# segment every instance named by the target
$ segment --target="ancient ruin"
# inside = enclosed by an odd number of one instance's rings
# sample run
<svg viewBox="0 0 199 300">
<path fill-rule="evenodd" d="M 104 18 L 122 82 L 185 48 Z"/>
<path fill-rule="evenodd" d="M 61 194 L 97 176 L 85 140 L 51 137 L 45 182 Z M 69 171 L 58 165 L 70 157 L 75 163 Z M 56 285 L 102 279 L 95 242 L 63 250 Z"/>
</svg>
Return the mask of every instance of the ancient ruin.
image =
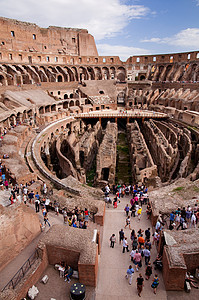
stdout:
<svg viewBox="0 0 199 300">
<path fill-rule="evenodd" d="M 117 56 L 99 57 L 94 39 L 86 29 L 61 28 L 57 27 L 41 28 L 34 24 L 4 18 L 0 18 L 0 128 L 1 140 L 0 154 L 6 175 L 12 183 L 24 184 L 31 181 L 34 192 L 40 191 L 45 181 L 49 190 L 53 190 L 53 200 L 58 200 L 62 211 L 66 206 L 72 210 L 76 205 L 82 209 L 86 207 L 93 213 L 95 224 L 85 233 L 78 233 L 78 239 L 86 239 L 89 246 L 85 249 L 71 238 L 73 234 L 71 227 L 67 232 L 67 237 L 61 237 L 62 228 L 54 226 L 50 232 L 38 244 L 40 261 L 34 267 L 35 275 L 28 274 L 16 292 L 3 292 L 2 299 L 20 299 L 26 295 L 28 288 L 38 280 L 48 264 L 54 264 L 70 253 L 70 262 L 79 272 L 80 279 L 87 285 L 96 286 L 98 266 L 98 256 L 105 209 L 101 188 L 109 184 L 122 184 L 126 178 L 116 182 L 118 159 L 118 134 L 123 132 L 127 143 L 121 150 L 128 154 L 132 180 L 124 183 L 144 183 L 151 189 L 170 185 L 181 180 L 187 180 L 184 184 L 197 182 L 199 174 L 199 51 L 159 55 L 131 56 L 124 62 Z M 198 265 L 198 234 L 196 228 L 179 234 L 165 231 L 163 239 L 167 244 L 161 244 L 165 266 L 163 273 L 166 289 L 171 290 L 183 289 L 183 285 L 187 262 L 197 259 L 197 263 L 191 263 L 191 270 Z M 0 258 L 7 252 L 7 261 L 1 260 L 0 269 L 14 258 L 7 249 L 14 242 L 16 255 L 40 232 L 39 221 L 36 214 L 21 204 L 10 219 L 11 207 L 0 207 L 1 237 L 4 246 L 0 248 Z M 171 205 L 169 197 L 166 202 L 152 200 L 152 223 L 154 224 L 161 215 L 168 214 L 179 204 Z M 14 232 L 13 224 L 28 224 L 27 218 L 31 218 L 33 226 L 18 227 L 19 233 Z M 188 250 L 189 233 L 197 242 Z M 170 277 L 180 273 L 180 277 L 175 280 L 175 284 L 170 285 Z M 179 244 L 181 239 L 186 240 L 183 248 Z M 180 259 L 176 256 L 177 251 L 183 254 Z M 93 243 L 93 228 L 97 233 Z M 9 231 L 8 236 L 4 238 L 4 231 Z M 90 273 L 85 272 L 89 267 Z"/>
</svg>

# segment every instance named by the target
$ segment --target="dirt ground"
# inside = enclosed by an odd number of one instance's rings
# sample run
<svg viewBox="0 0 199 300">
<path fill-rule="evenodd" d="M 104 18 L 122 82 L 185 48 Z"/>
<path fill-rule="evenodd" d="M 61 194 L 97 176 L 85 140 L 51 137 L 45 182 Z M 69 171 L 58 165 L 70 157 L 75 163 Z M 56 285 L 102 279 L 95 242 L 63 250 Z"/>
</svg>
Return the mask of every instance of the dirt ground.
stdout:
<svg viewBox="0 0 199 300">
<path fill-rule="evenodd" d="M 42 275 L 40 279 L 35 285 L 38 288 L 39 292 L 38 296 L 35 298 L 38 300 L 51 300 L 51 298 L 58 300 L 65 300 L 70 299 L 70 289 L 71 285 L 77 282 L 80 282 L 76 279 L 72 279 L 70 283 L 65 282 L 64 279 L 59 277 L 59 271 L 55 270 L 53 266 L 49 265 L 45 271 Z M 94 300 L 94 295 L 95 289 L 91 287 L 86 286 L 86 300 Z M 47 283 L 45 284 L 44 285 L 41 281 L 44 275 L 48 275 L 49 279 Z"/>
</svg>

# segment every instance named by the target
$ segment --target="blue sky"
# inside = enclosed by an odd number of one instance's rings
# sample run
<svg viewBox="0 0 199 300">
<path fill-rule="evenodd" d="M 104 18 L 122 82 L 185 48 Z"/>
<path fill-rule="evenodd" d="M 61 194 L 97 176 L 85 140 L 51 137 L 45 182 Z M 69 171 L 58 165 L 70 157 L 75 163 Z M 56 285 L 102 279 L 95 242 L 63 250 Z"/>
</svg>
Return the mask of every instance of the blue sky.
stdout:
<svg viewBox="0 0 199 300">
<path fill-rule="evenodd" d="M 199 50 L 199 0 L 130 0 L 132 1 L 124 0 L 42 0 L 38 1 L 32 0 L 0 0 L 1 16 L 35 23 L 41 27 L 56 26 L 86 28 L 90 33 L 94 35 L 97 45 L 99 55 L 118 55 L 122 60 L 126 60 L 130 56 L 135 55 L 148 54 L 171 53 L 187 51 Z"/>
</svg>

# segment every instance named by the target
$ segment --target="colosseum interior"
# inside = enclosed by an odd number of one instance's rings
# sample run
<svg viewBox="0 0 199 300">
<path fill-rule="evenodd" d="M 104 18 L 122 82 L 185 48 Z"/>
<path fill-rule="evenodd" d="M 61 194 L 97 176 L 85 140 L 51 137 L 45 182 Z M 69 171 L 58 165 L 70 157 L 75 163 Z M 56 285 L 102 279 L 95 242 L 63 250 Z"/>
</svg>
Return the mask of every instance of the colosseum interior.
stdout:
<svg viewBox="0 0 199 300">
<path fill-rule="evenodd" d="M 1 138 L 0 153 L 7 178 L 14 184 L 23 184 L 32 182 L 31 189 L 36 193 L 46 183 L 49 190 L 53 190 L 53 199 L 58 200 L 61 210 L 65 207 L 73 209 L 77 204 L 81 209 L 87 207 L 93 213 L 95 222 L 91 228 L 97 231 L 96 244 L 91 243 L 92 231 L 78 233 L 76 242 L 69 246 L 73 236 L 73 228 L 67 228 L 67 238 L 59 239 L 64 225 L 55 225 L 38 243 L 39 262 L 33 266 L 34 272 L 25 276 L 17 288 L 4 290 L 1 299 L 20 299 L 24 297 L 31 286 L 36 283 L 48 264 L 54 264 L 67 254 L 68 259 L 67 263 L 79 269 L 79 277 L 84 284 L 95 287 L 97 281 L 98 257 L 100 253 L 102 230 L 104 222 L 105 206 L 101 189 L 107 184 L 145 183 L 153 194 L 159 187 L 164 192 L 157 202 L 157 193 L 152 202 L 152 225 L 162 215 L 167 214 L 180 205 L 171 198 L 168 206 L 164 201 L 170 186 L 179 186 L 178 181 L 184 186 L 193 187 L 190 204 L 198 198 L 199 154 L 199 52 L 192 52 L 158 55 L 134 56 L 129 57 L 126 62 L 121 61 L 118 56 L 99 57 L 94 38 L 84 29 L 61 28 L 55 27 L 41 28 L 34 24 L 4 18 L 0 18 L 0 128 Z M 4 269 L 8 263 L 22 251 L 40 232 L 39 220 L 33 211 L 23 203 L 10 205 L 2 201 L 1 212 L 1 223 L 0 270 Z M 166 290 L 182 290 L 188 259 L 192 269 L 199 266 L 198 228 L 189 230 L 195 242 L 189 250 L 189 240 L 182 231 L 173 233 L 172 238 L 176 237 L 177 245 L 165 245 L 165 237 L 158 247 L 164 247 L 165 268 L 163 274 Z M 82 238 L 89 244 L 86 250 L 78 241 Z M 184 254 L 177 259 L 172 249 Z M 175 284 L 171 284 L 170 278 L 174 278 L 180 273 L 178 280 L 174 280 Z M 27 224 L 31 217 L 32 227 L 28 228 Z M 179 243 L 184 238 L 184 245 Z M 90 273 L 85 272 L 89 267 Z"/>
</svg>

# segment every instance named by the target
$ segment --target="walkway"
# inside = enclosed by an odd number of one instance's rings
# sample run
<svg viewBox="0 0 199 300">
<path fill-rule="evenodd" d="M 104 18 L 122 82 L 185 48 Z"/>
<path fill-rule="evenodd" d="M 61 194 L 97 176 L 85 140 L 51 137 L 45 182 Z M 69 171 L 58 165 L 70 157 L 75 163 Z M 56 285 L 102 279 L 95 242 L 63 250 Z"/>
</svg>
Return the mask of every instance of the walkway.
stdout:
<svg viewBox="0 0 199 300">
<path fill-rule="evenodd" d="M 122 299 L 129 300 L 133 298 L 140 299 L 137 294 L 136 283 L 136 278 L 140 272 L 145 279 L 145 265 L 143 259 L 143 265 L 139 272 L 134 272 L 132 285 L 130 286 L 125 278 L 127 268 L 131 263 L 129 253 L 122 253 L 122 245 L 118 244 L 118 233 L 121 228 L 123 228 L 126 235 L 130 246 L 130 229 L 124 229 L 125 221 L 126 218 L 124 210 L 125 205 L 130 202 L 130 196 L 125 196 L 121 201 L 117 209 L 112 209 L 114 207 L 106 208 L 105 220 L 101 253 L 99 263 L 98 282 L 96 290 L 96 300 L 120 300 Z M 160 279 L 160 283 L 157 290 L 157 295 L 154 295 L 151 285 L 153 277 L 156 271 L 153 270 L 153 273 L 149 281 L 144 280 L 144 288 L 141 297 L 144 299 L 150 299 L 167 300 L 167 295 L 164 286 L 161 272 L 157 272 Z M 136 218 L 131 217 L 131 227 L 137 231 L 141 228 L 144 230 L 151 226 L 150 221 L 146 219 L 146 213 L 145 211 L 146 207 L 144 204 L 143 209 L 144 211 L 141 217 L 141 221 L 139 223 Z M 109 237 L 115 232 L 117 239 L 117 243 L 114 249 L 110 248 Z M 157 254 L 155 246 L 152 249 L 152 254 L 151 261 L 153 262 Z M 111 194 L 111 200 L 113 197 Z"/>
<path fill-rule="evenodd" d="M 163 113 L 147 110 L 136 109 L 132 110 L 126 110 L 122 111 L 118 110 L 106 109 L 105 110 L 82 113 L 81 113 L 74 115 L 74 118 L 150 118 L 157 119 L 166 118 L 169 116 L 168 115 Z"/>
</svg>

